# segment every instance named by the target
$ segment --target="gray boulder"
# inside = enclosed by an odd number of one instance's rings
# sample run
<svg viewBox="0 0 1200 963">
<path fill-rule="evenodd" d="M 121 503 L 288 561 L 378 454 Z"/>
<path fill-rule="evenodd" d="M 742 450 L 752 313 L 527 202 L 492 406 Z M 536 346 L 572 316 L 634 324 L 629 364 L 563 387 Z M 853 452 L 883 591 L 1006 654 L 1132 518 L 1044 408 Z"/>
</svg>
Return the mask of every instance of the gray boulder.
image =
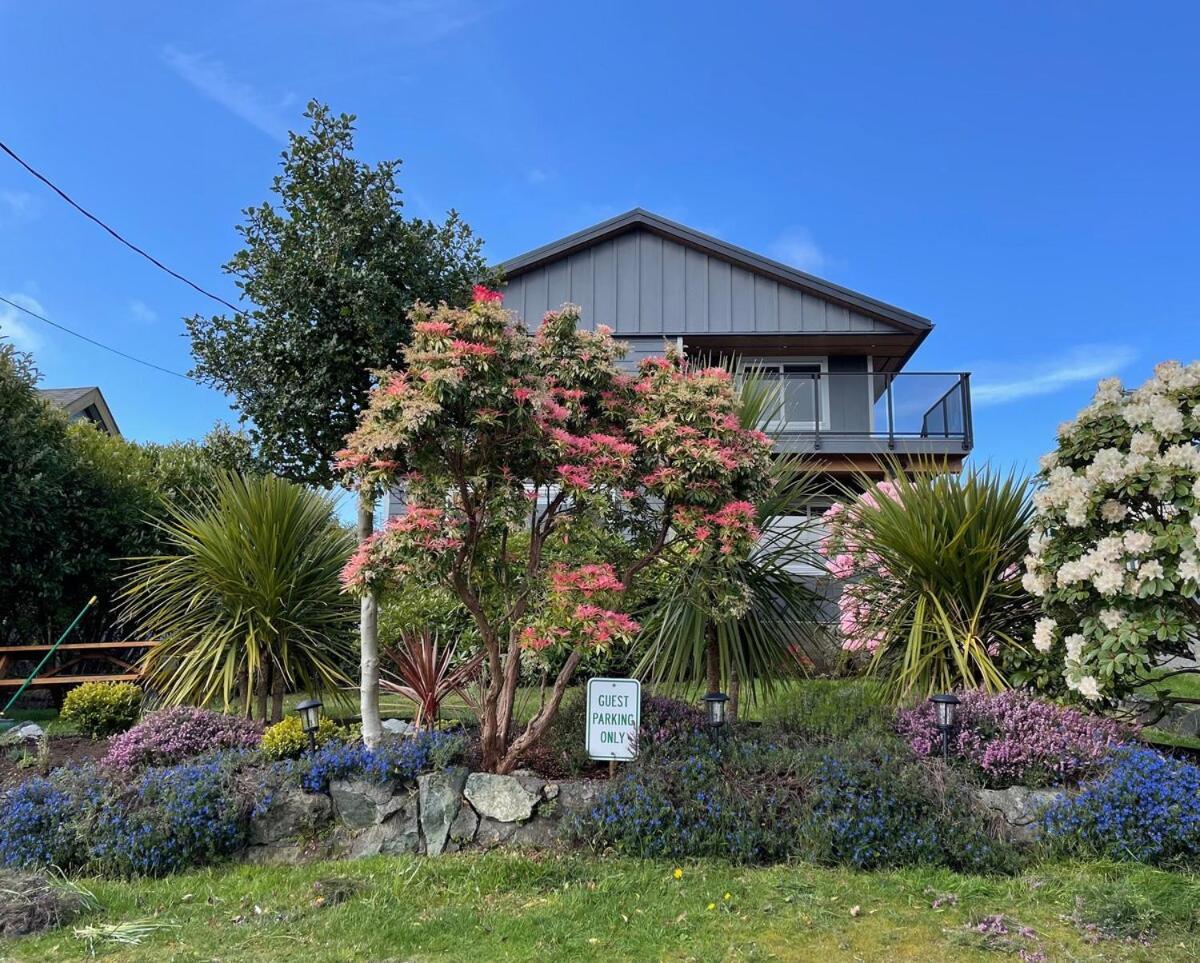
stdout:
<svg viewBox="0 0 1200 963">
<path fill-rule="evenodd" d="M 462 804 L 462 796 L 468 774 L 466 768 L 454 767 L 444 770 L 419 776 L 418 783 L 421 828 L 425 839 L 425 850 L 427 855 L 434 856 L 441 854 L 445 848 Z"/>
<path fill-rule="evenodd" d="M 559 781 L 555 786 L 554 804 L 562 819 L 580 818 L 587 815 L 597 804 L 607 784 L 601 781 L 584 779 L 574 779 Z M 547 787 L 547 796 L 549 797 L 549 787 Z"/>
<path fill-rule="evenodd" d="M 304 837 L 310 838 L 320 832 L 332 819 L 332 804 L 330 798 L 323 794 L 311 794 L 296 788 L 276 793 L 263 813 L 252 817 L 249 827 L 249 842 L 251 846 L 262 846 L 285 842 L 295 842 Z"/>
<path fill-rule="evenodd" d="M 473 844 L 480 822 L 479 817 L 465 800 L 461 805 L 458 813 L 450 827 L 447 841 L 443 852 L 458 852 L 469 847 Z"/>
<path fill-rule="evenodd" d="M 23 722 L 4 733 L 0 740 L 0 744 L 16 745 L 26 742 L 41 742 L 45 737 L 44 729 L 35 723 L 31 722 Z"/>
<path fill-rule="evenodd" d="M 486 849 L 493 848 L 508 843 L 515 836 L 520 824 L 513 821 L 501 821 L 486 817 L 480 818 L 474 841 L 475 846 Z"/>
<path fill-rule="evenodd" d="M 517 777 L 485 773 L 471 773 L 467 778 L 465 786 L 465 797 L 481 817 L 503 823 L 523 821 L 530 818 L 540 795 L 525 788 Z"/>
<path fill-rule="evenodd" d="M 381 724 L 382 729 L 390 734 L 400 736 L 409 736 L 417 733 L 417 729 L 410 721 L 395 718 L 383 720 Z"/>
<path fill-rule="evenodd" d="M 418 816 L 417 798 L 414 794 L 407 797 L 405 805 L 381 823 L 349 835 L 345 847 L 345 854 L 353 859 L 381 854 L 391 855 L 414 854 L 421 852 L 421 846 Z"/>
<path fill-rule="evenodd" d="M 330 781 L 330 793 L 334 809 L 341 823 L 349 829 L 362 829 L 383 823 L 388 817 L 404 808 L 411 793 L 389 782 L 381 784 L 358 779 Z"/>
<path fill-rule="evenodd" d="M 1047 807 L 1064 796 L 1064 791 L 1056 789 L 1035 789 L 1019 786 L 1015 786 L 1002 790 L 979 789 L 974 792 L 983 809 L 999 819 L 1001 831 L 1006 838 L 1016 843 L 1029 843 L 1038 839 L 1041 832 L 1040 817 Z"/>
</svg>

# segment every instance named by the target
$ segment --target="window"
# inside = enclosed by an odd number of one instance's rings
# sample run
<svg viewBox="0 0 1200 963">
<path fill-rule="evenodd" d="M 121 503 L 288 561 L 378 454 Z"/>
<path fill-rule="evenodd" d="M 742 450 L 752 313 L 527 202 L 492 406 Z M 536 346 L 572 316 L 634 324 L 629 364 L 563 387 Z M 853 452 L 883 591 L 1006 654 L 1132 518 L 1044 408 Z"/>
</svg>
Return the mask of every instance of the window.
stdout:
<svg viewBox="0 0 1200 963">
<path fill-rule="evenodd" d="M 828 430 L 830 425 L 829 396 L 827 370 L 827 359 L 805 359 L 787 360 L 760 359 L 749 362 L 747 367 L 764 379 L 778 383 L 778 393 L 774 403 L 775 415 L 771 423 L 771 429 L 787 431 L 813 431 L 817 429 L 817 418 L 819 410 L 821 430 Z"/>
</svg>

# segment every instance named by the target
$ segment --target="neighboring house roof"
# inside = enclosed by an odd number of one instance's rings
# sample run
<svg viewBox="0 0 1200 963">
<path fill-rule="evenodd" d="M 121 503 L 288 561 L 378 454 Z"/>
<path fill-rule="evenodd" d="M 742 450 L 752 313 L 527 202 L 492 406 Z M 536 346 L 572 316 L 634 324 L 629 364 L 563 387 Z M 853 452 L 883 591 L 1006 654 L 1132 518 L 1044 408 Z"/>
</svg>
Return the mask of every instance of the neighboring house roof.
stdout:
<svg viewBox="0 0 1200 963">
<path fill-rule="evenodd" d="M 508 282 L 504 301 L 525 320 L 568 301 L 582 305 L 585 324 L 608 323 L 620 336 L 755 335 L 818 334 L 832 337 L 851 336 L 867 345 L 873 334 L 895 344 L 897 357 L 906 359 L 934 326 L 927 318 L 824 280 L 641 209 L 635 209 L 499 264 Z"/>
<path fill-rule="evenodd" d="M 39 393 L 49 403 L 65 410 L 72 420 L 79 418 L 86 419 L 108 434 L 119 437 L 121 433 L 98 386 L 86 386 L 88 387 L 39 389 Z"/>
</svg>

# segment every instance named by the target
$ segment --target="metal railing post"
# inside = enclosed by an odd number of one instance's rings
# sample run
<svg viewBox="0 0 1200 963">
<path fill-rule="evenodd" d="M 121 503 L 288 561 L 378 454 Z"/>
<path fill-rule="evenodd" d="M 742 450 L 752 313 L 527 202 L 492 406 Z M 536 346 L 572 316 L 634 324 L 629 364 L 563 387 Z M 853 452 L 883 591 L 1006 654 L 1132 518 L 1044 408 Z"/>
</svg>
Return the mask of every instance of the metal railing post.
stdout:
<svg viewBox="0 0 1200 963">
<path fill-rule="evenodd" d="M 893 382 L 895 377 L 895 373 L 888 373 L 886 377 L 887 420 L 888 422 L 888 445 L 889 449 L 895 449 L 895 444 L 894 408 L 893 389 Z"/>
<path fill-rule="evenodd" d="M 820 450 L 821 446 L 821 418 L 822 414 L 821 407 L 820 373 L 814 373 L 811 375 L 814 392 L 815 413 L 814 432 L 814 450 Z"/>
<path fill-rule="evenodd" d="M 960 375 L 960 390 L 964 424 L 963 429 L 963 451 L 970 451 L 973 446 L 973 428 L 970 398 L 970 372 L 965 372 Z"/>
</svg>

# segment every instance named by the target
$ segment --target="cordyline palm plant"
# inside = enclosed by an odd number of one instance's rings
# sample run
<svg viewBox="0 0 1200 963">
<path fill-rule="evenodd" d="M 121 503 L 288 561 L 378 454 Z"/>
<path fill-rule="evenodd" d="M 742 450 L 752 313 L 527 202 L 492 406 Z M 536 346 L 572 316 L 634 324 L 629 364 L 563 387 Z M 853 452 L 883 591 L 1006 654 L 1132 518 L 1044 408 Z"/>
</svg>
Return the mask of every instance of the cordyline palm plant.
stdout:
<svg viewBox="0 0 1200 963">
<path fill-rule="evenodd" d="M 731 570 L 714 556 L 677 568 L 684 576 L 673 579 L 670 553 L 660 562 L 661 587 L 644 618 L 640 641 L 647 647 L 635 672 L 656 685 L 691 688 L 704 684 L 711 691 L 728 688 L 731 716 L 737 718 L 739 693 L 744 686 L 752 700 L 769 691 L 779 680 L 799 674 L 820 655 L 819 626 L 821 598 L 810 578 L 799 574 L 819 570 L 815 530 L 808 520 L 812 501 L 823 493 L 805 456 L 787 452 L 774 457 L 769 490 L 754 505 L 761 535 L 751 555 Z M 731 360 L 724 364 L 734 372 L 738 388 L 738 418 L 743 428 L 765 430 L 779 421 L 782 401 L 778 383 L 757 375 L 752 367 Z M 730 609 L 719 601 L 732 583 L 744 587 L 742 599 Z"/>
<path fill-rule="evenodd" d="M 1011 473 L 1002 475 L 984 467 L 954 475 L 931 464 L 926 471 L 905 472 L 893 464 L 891 481 L 882 486 L 863 481 L 868 495 L 851 503 L 834 524 L 835 551 L 848 549 L 855 570 L 842 603 L 843 627 L 875 649 L 870 670 L 882 676 L 893 697 L 921 696 L 962 687 L 995 690 L 1008 687 L 998 663 L 1004 647 L 1024 648 L 1036 613 L 1033 598 L 1020 586 L 1019 566 L 1027 546 L 1031 508 L 1028 482 Z M 847 604 L 855 610 L 847 617 Z"/>
<path fill-rule="evenodd" d="M 354 662 L 355 605 L 341 591 L 338 575 L 353 547 L 353 537 L 336 523 L 329 497 L 273 476 L 247 477 L 221 476 L 211 496 L 189 506 L 168 506 L 168 518 L 159 524 L 166 545 L 164 555 L 134 559 L 121 592 L 123 618 L 160 643 L 144 658 L 142 668 L 147 682 L 167 704 L 208 704 L 219 699 L 227 709 L 236 702 L 243 713 L 277 721 L 282 717 L 284 693 L 293 691 L 330 695 L 350 682 L 340 668 Z"/>
<path fill-rule="evenodd" d="M 482 651 L 455 665 L 456 643 L 440 647 L 436 634 L 429 630 L 403 629 L 400 633 L 399 643 L 384 649 L 381 654 L 391 662 L 395 679 L 384 676 L 380 682 L 381 691 L 397 694 L 413 702 L 416 707 L 414 725 L 431 729 L 438 719 L 442 702 L 451 694 L 458 694 L 474 713 L 479 710 L 467 687 L 479 676 L 485 655 Z"/>
</svg>

